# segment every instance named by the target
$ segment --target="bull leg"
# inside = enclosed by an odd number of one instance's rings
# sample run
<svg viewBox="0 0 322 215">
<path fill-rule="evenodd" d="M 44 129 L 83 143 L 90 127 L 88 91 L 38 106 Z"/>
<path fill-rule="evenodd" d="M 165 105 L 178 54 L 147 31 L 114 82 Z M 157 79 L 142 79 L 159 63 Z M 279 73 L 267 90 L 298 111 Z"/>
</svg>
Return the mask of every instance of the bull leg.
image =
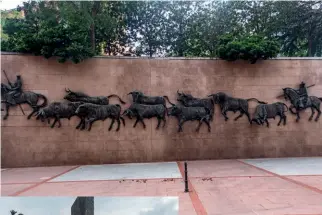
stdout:
<svg viewBox="0 0 322 215">
<path fill-rule="evenodd" d="M 225 110 L 226 111 L 222 111 L 222 115 L 225 117 L 225 121 L 227 121 L 229 119 L 226 114 L 227 111 Z"/>
<path fill-rule="evenodd" d="M 83 118 L 80 118 L 80 121 L 76 128 L 77 129 L 79 129 L 83 122 Z"/>
<path fill-rule="evenodd" d="M 317 107 L 316 108 L 316 109 L 318 113 L 316 118 L 315 119 L 316 123 L 317 122 L 321 114 L 321 111 L 319 106 Z"/>
<path fill-rule="evenodd" d="M 297 113 L 296 111 L 297 119 L 296 117 L 296 122 L 298 122 L 300 118 L 299 112 L 296 108 Z"/>
<path fill-rule="evenodd" d="M 113 118 L 112 117 L 112 121 L 110 125 L 108 130 L 110 131 L 112 129 L 114 122 L 115 124 L 115 119 Z"/>
<path fill-rule="evenodd" d="M 2 102 L 0 103 L 5 103 L 6 107 L 6 114 L 4 115 L 3 120 L 6 120 L 7 119 L 9 115 L 9 111 L 10 105 L 8 103 Z"/>
<path fill-rule="evenodd" d="M 240 110 L 240 114 L 233 120 L 236 121 L 244 115 L 245 114 L 241 111 Z"/>
<path fill-rule="evenodd" d="M 140 122 L 142 123 L 144 130 L 146 127 L 146 126 L 142 118 L 140 118 Z"/>
<path fill-rule="evenodd" d="M 88 120 L 89 128 L 88 126 L 88 131 L 90 131 L 93 123 L 95 120 L 96 119 L 90 119 Z"/>
<path fill-rule="evenodd" d="M 62 127 L 61 126 L 60 116 L 59 118 L 59 116 L 55 116 L 57 117 L 58 124 L 58 128 Z"/>
<path fill-rule="evenodd" d="M 283 115 L 279 115 L 280 117 L 280 119 L 277 125 L 280 126 L 280 124 L 282 121 L 282 119 L 284 119 Z"/>
<path fill-rule="evenodd" d="M 57 120 L 56 116 L 55 119 L 52 125 L 51 124 L 51 128 L 55 128 L 54 127 L 57 121 Z"/>
<path fill-rule="evenodd" d="M 181 119 L 179 121 L 179 127 L 178 132 L 183 132 L 183 127 L 182 127 L 185 121 Z"/>
<path fill-rule="evenodd" d="M 199 122 L 197 129 L 196 127 L 196 132 L 199 132 L 203 119 L 202 118 Z"/>
<path fill-rule="evenodd" d="M 247 111 L 243 112 L 245 113 L 248 119 L 250 124 L 252 124 L 252 121 L 248 112 Z"/>
<path fill-rule="evenodd" d="M 221 110 L 221 113 L 224 117 L 226 122 L 228 119 L 229 119 L 226 114 L 227 110 L 227 106 L 226 108 L 227 104 L 226 106 L 225 104 Z"/>
<path fill-rule="evenodd" d="M 267 125 L 267 127 L 269 127 L 269 123 L 266 117 L 265 121 Z"/>
<path fill-rule="evenodd" d="M 136 126 L 139 120 L 139 118 L 137 118 L 133 126 L 133 127 L 137 127 Z"/>
<path fill-rule="evenodd" d="M 314 109 L 312 105 L 311 107 L 311 117 L 310 115 L 309 120 L 310 122 L 313 118 L 315 111 L 314 113 Z"/>
<path fill-rule="evenodd" d="M 33 114 L 37 112 L 38 110 L 38 108 L 33 107 L 33 111 L 28 115 L 27 119 L 29 120 Z"/>
<path fill-rule="evenodd" d="M 208 132 L 211 132 L 211 127 L 208 119 L 207 119 L 203 121 L 207 124 L 208 128 Z"/>
<path fill-rule="evenodd" d="M 117 120 L 117 125 L 118 123 L 116 131 L 119 131 L 121 122 L 120 123 L 120 118 L 115 119 Z"/>
<path fill-rule="evenodd" d="M 161 123 L 161 118 L 157 117 L 158 123 L 156 129 L 159 129 L 159 127 Z"/>
<path fill-rule="evenodd" d="M 120 118 L 122 120 L 124 127 L 125 125 L 125 121 L 123 117 L 121 115 Z"/>
<path fill-rule="evenodd" d="M 166 122 L 166 118 L 164 117 L 162 118 L 163 122 L 163 127 L 165 127 Z"/>
</svg>

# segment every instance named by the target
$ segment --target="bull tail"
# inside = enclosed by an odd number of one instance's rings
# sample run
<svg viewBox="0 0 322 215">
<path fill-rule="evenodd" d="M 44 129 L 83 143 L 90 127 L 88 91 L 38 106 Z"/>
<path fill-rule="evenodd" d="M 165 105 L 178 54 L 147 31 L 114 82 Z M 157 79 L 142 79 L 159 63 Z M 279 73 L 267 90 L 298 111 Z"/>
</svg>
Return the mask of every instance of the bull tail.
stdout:
<svg viewBox="0 0 322 215">
<path fill-rule="evenodd" d="M 123 101 L 119 96 L 115 94 L 112 94 L 106 97 L 110 98 L 113 97 L 117 97 L 122 104 L 126 104 L 127 103 Z"/>
<path fill-rule="evenodd" d="M 171 102 L 170 101 L 168 97 L 169 96 L 162 96 L 172 105 L 176 105 Z"/>
<path fill-rule="evenodd" d="M 322 97 L 317 98 L 322 101 Z"/>
<path fill-rule="evenodd" d="M 38 97 L 43 99 L 43 103 L 39 105 L 37 105 L 37 108 L 42 108 L 46 106 L 47 106 L 48 99 L 47 101 L 47 99 L 44 95 L 40 94 L 37 93 L 37 95 Z"/>
<path fill-rule="evenodd" d="M 258 99 L 254 98 L 249 98 L 251 99 L 246 99 L 247 101 L 256 100 L 258 103 L 263 104 L 267 104 L 267 102 L 259 101 Z"/>
<path fill-rule="evenodd" d="M 283 112 L 288 112 L 288 107 L 285 103 L 281 103 L 284 104 L 282 105 L 286 107 L 286 111 Z"/>
</svg>

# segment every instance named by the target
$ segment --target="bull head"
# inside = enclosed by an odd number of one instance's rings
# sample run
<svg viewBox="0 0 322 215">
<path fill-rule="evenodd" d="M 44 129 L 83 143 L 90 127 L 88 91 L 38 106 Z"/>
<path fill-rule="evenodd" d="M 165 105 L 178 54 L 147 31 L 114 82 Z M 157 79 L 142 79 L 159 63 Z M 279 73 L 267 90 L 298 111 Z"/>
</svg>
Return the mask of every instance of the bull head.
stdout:
<svg viewBox="0 0 322 215">
<path fill-rule="evenodd" d="M 72 92 L 69 88 L 67 90 L 65 87 L 65 92 L 69 93 L 73 93 Z"/>
</svg>

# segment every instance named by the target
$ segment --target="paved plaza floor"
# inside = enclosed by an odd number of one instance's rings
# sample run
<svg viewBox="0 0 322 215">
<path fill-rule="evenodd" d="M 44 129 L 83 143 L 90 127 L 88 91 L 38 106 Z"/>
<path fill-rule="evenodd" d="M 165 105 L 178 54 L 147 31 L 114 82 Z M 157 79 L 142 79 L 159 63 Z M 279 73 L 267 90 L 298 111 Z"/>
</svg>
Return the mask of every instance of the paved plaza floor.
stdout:
<svg viewBox="0 0 322 215">
<path fill-rule="evenodd" d="M 264 159 L 222 160 L 188 161 L 189 193 L 184 193 L 184 167 L 182 162 L 147 163 L 131 164 L 96 165 L 47 167 L 1 169 L 1 196 L 120 196 L 179 196 L 179 215 L 300 215 L 313 215 L 322 214 L 322 157 L 311 157 L 309 158 L 286 158 Z"/>
</svg>

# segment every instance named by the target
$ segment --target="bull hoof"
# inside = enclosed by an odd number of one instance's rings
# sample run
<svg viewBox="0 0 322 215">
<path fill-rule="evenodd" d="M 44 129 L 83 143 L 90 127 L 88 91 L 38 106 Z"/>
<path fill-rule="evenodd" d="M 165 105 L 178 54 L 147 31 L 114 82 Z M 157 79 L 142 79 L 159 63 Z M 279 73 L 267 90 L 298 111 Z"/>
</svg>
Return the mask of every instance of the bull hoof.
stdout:
<svg viewBox="0 0 322 215">
<path fill-rule="evenodd" d="M 318 118 L 313 121 L 318 122 Z"/>
<path fill-rule="evenodd" d="M 296 122 L 299 122 L 299 119 L 296 119 Z"/>
<path fill-rule="evenodd" d="M 308 121 L 312 121 L 312 117 L 311 116 L 308 120 Z"/>
<path fill-rule="evenodd" d="M 5 120 L 9 117 L 5 116 L 4 115 L 3 120 Z"/>
</svg>

